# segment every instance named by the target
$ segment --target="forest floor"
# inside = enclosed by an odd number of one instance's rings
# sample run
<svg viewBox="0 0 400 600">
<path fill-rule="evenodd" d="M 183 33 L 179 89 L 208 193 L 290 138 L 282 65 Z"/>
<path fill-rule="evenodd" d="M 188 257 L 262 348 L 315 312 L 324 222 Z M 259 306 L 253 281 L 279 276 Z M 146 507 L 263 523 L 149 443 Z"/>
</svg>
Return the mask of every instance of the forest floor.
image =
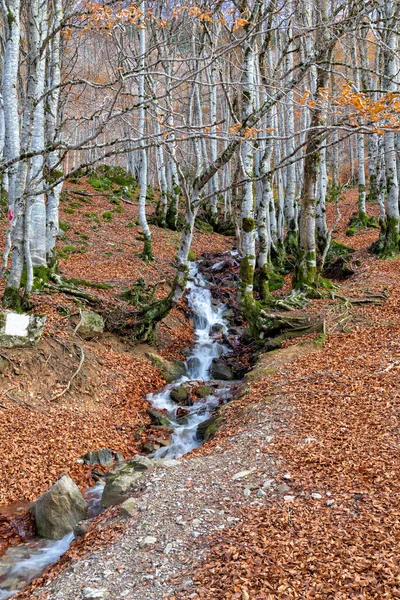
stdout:
<svg viewBox="0 0 400 600">
<path fill-rule="evenodd" d="M 398 318 L 400 298 L 400 258 L 382 262 L 368 253 L 368 248 L 378 235 L 377 229 L 366 229 L 349 238 L 344 233 L 356 203 L 356 192 L 350 191 L 341 205 L 342 219 L 334 238 L 357 249 L 353 259 L 356 274 L 340 284 L 339 295 L 358 299 L 388 291 L 388 299 L 381 305 L 352 303 L 337 299 L 313 301 L 312 309 L 321 312 L 327 324 L 327 337 L 321 347 L 309 340 L 288 342 L 282 350 L 260 357 L 259 363 L 246 378 L 238 398 L 223 408 L 223 423 L 214 439 L 179 461 L 179 466 L 150 473 L 138 499 L 138 511 L 126 520 L 115 507 L 99 516 L 84 538 L 75 543 L 59 563 L 16 598 L 69 599 L 100 598 L 138 600 L 194 599 L 199 600 L 238 600 L 331 598 L 336 600 L 400 598 L 399 543 L 399 503 L 400 323 Z M 79 439 L 85 449 L 110 444 L 114 449 L 131 450 L 129 433 L 123 434 L 115 425 L 120 417 L 134 428 L 143 405 L 143 393 L 162 384 L 158 374 L 149 370 L 143 359 L 107 340 L 93 343 L 93 354 L 100 351 L 110 377 L 115 368 L 114 390 L 107 392 L 108 377 L 101 375 L 103 393 L 92 407 L 82 406 L 82 394 L 65 395 L 56 407 L 47 398 L 33 396 L 28 402 L 60 414 L 60 426 L 51 437 L 55 449 L 58 439 L 69 439 L 71 411 L 76 415 L 75 428 L 82 427 Z M 60 267 L 71 276 L 114 282 L 118 271 L 122 286 L 129 287 L 143 268 L 150 274 L 152 267 L 135 260 L 132 232 L 121 229 L 127 242 L 125 261 L 114 247 L 112 256 L 98 257 L 98 249 L 107 244 L 102 231 L 93 233 L 93 249 L 65 260 Z M 70 467 L 75 475 L 72 459 L 83 452 L 73 440 L 62 457 L 54 450 L 53 462 L 39 470 L 50 448 L 21 434 L 19 455 L 13 448 L 6 456 L 17 472 L 24 463 L 33 465 L 26 489 L 40 493 L 60 471 Z M 173 334 L 168 327 L 163 353 L 174 353 L 191 342 L 181 307 L 174 317 L 184 325 Z M 18 408 L 13 427 L 20 427 L 20 418 L 43 423 L 48 418 L 26 405 L 10 404 L 5 395 L 2 422 Z M 37 300 L 50 316 L 51 335 L 71 335 L 71 325 L 53 313 L 54 298 Z M 156 264 L 164 278 L 175 251 L 170 231 L 156 251 Z M 195 252 L 228 249 L 233 240 L 196 233 Z M 6 466 L 0 483 L 8 491 L 13 480 Z M 21 499 L 19 491 L 3 492 L 5 501 Z M 334 220 L 334 206 L 328 205 L 328 218 Z M 106 235 L 117 235 L 117 224 L 112 226 Z M 377 206 L 369 206 L 369 212 L 377 214 Z M 150 381 L 140 382 L 144 372 Z M 128 212 L 117 216 L 127 220 Z M 64 410 L 66 433 L 62 429 Z M 52 469 L 46 481 L 42 475 Z M 124 375 L 131 368 L 127 383 Z M 36 456 L 43 446 L 43 457 Z M 124 244 L 112 241 L 124 250 Z"/>
</svg>

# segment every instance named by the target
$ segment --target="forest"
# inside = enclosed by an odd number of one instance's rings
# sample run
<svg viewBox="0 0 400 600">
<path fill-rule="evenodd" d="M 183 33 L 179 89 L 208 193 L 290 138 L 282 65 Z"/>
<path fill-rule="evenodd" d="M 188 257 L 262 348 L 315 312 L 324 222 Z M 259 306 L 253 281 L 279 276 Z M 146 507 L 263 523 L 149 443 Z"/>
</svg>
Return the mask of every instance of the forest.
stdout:
<svg viewBox="0 0 400 600">
<path fill-rule="evenodd" d="M 400 198 L 400 4 L 394 0 L 204 0 L 186 2 L 142 0 L 0 0 L 1 79 L 0 92 L 0 298 L 0 480 L 0 598 L 171 600 L 336 598 L 400 598 L 398 469 Z"/>
</svg>

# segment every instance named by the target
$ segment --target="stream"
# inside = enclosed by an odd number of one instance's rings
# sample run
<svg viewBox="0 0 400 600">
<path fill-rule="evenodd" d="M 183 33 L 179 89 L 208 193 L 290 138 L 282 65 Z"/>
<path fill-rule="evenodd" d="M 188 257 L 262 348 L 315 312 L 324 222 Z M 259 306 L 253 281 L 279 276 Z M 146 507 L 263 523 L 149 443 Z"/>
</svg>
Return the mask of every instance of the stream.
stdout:
<svg viewBox="0 0 400 600">
<path fill-rule="evenodd" d="M 187 300 L 193 317 L 195 332 L 194 344 L 185 362 L 187 374 L 158 392 L 148 395 L 147 399 L 155 410 L 166 410 L 172 429 L 171 444 L 160 448 L 152 456 L 160 458 L 178 458 L 202 445 L 203 441 L 198 435 L 198 426 L 209 419 L 218 407 L 232 396 L 231 387 L 238 382 L 212 380 L 210 373 L 213 360 L 228 353 L 230 348 L 219 341 L 228 330 L 226 321 L 223 316 L 225 305 L 214 306 L 208 283 L 200 273 L 196 263 L 190 263 L 190 269 Z M 71 532 L 62 539 L 56 541 L 37 538 L 30 542 L 9 547 L 0 559 L 0 600 L 6 600 L 23 589 L 33 579 L 41 574 L 45 568 L 55 563 L 68 549 L 75 535 Z M 184 418 L 178 414 L 183 409 L 170 398 L 171 391 L 183 385 L 190 387 L 202 385 L 209 381 L 213 394 L 197 399 L 192 405 L 184 404 Z M 86 491 L 84 496 L 89 505 L 89 519 L 101 513 L 100 502 L 104 484 L 99 483 Z"/>
</svg>

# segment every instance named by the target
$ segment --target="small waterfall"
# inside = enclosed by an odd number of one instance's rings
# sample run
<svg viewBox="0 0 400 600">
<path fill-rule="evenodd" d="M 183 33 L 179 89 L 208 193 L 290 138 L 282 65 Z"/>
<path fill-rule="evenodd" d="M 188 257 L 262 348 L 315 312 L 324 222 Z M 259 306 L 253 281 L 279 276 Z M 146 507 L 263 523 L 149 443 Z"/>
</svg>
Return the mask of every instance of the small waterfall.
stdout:
<svg viewBox="0 0 400 600">
<path fill-rule="evenodd" d="M 196 401 L 193 406 L 185 406 L 185 410 L 189 413 L 182 419 L 177 418 L 177 412 L 180 407 L 170 397 L 171 391 L 183 384 L 194 382 L 206 382 L 210 380 L 210 371 L 213 360 L 227 353 L 228 348 L 215 339 L 228 330 L 222 314 L 225 308 L 223 304 L 215 307 L 212 302 L 212 296 L 203 277 L 199 272 L 195 263 L 191 263 L 188 288 L 188 304 L 192 312 L 195 328 L 195 342 L 191 354 L 186 361 L 186 367 L 187 375 L 155 394 L 150 394 L 146 397 L 154 408 L 160 410 L 165 409 L 173 429 L 171 445 L 157 450 L 154 456 L 166 458 L 178 458 L 200 446 L 202 442 L 198 439 L 197 432 L 199 424 L 209 419 L 216 408 L 228 397 L 231 385 L 227 382 L 222 382 L 212 395 Z"/>
</svg>

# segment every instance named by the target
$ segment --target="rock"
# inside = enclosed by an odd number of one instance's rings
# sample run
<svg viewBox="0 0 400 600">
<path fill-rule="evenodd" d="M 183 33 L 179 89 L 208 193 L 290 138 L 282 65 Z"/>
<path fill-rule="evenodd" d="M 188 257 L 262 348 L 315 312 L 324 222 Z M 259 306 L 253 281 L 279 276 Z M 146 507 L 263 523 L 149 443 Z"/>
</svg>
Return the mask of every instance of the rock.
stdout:
<svg viewBox="0 0 400 600">
<path fill-rule="evenodd" d="M 213 391 L 211 387 L 206 385 L 201 385 L 194 391 L 195 395 L 199 398 L 205 398 L 211 395 L 212 395 Z"/>
<path fill-rule="evenodd" d="M 93 464 L 97 464 L 105 466 L 109 466 L 113 464 L 114 453 L 110 449 L 106 448 L 103 448 L 98 450 L 92 451 L 82 456 L 84 463 L 89 465 Z"/>
<path fill-rule="evenodd" d="M 331 499 L 329 499 L 326 501 L 326 505 L 329 507 L 334 505 L 335 504 L 335 500 Z"/>
<path fill-rule="evenodd" d="M 138 511 L 138 503 L 137 499 L 133 498 L 128 498 L 127 500 L 122 503 L 120 508 L 121 512 L 122 515 L 127 517 L 134 516 Z"/>
<path fill-rule="evenodd" d="M 245 498 L 249 498 L 251 495 L 251 490 L 248 488 L 244 488 L 243 493 L 243 494 Z"/>
<path fill-rule="evenodd" d="M 245 470 L 241 471 L 232 476 L 232 478 L 231 478 L 233 481 L 241 479 L 247 476 L 255 471 L 255 468 L 251 468 L 253 469 Z"/>
<path fill-rule="evenodd" d="M 234 379 L 234 374 L 230 368 L 223 359 L 214 359 L 211 368 L 211 374 L 213 379 L 219 380 L 230 381 Z"/>
<path fill-rule="evenodd" d="M 295 500 L 295 496 L 291 495 L 285 495 L 283 498 L 285 502 L 293 502 Z"/>
<path fill-rule="evenodd" d="M 146 412 L 150 416 L 151 422 L 152 424 L 162 426 L 169 426 L 171 422 L 170 421 L 164 414 L 153 409 L 148 408 Z"/>
<path fill-rule="evenodd" d="M 257 490 L 257 497 L 260 498 L 265 497 L 266 495 L 266 494 L 264 490 L 260 488 L 260 489 Z"/>
<path fill-rule="evenodd" d="M 109 591 L 105 588 L 97 588 L 84 587 L 82 591 L 84 600 L 100 600 L 109 597 Z"/>
<path fill-rule="evenodd" d="M 287 473 L 283 475 L 283 479 L 286 480 L 291 480 L 291 474 L 289 473 Z"/>
<path fill-rule="evenodd" d="M 170 394 L 170 399 L 179 404 L 185 402 L 189 397 L 189 389 L 183 385 L 180 385 L 172 390 Z"/>
<path fill-rule="evenodd" d="M 89 340 L 100 336 L 104 331 L 104 321 L 102 317 L 93 311 L 81 311 L 81 319 L 77 327 L 76 331 L 80 337 L 86 340 Z"/>
<path fill-rule="evenodd" d="M 185 375 L 186 375 L 186 369 L 184 363 L 181 361 L 168 361 L 159 355 L 154 353 L 148 352 L 146 354 L 147 357 L 154 366 L 160 370 L 165 380 L 169 383 L 171 383 L 176 380 Z"/>
<path fill-rule="evenodd" d="M 83 497 L 79 489 L 69 476 L 63 475 L 57 482 L 34 503 L 30 510 L 35 518 L 36 529 L 39 536 L 51 539 L 61 539 L 68 533 L 73 530 L 74 526 L 87 517 L 88 511 L 88 506 Z"/>
<path fill-rule="evenodd" d="M 311 494 L 312 498 L 316 500 L 322 499 L 322 495 L 318 493 L 315 492 Z"/>
<path fill-rule="evenodd" d="M 224 329 L 224 325 L 221 323 L 215 323 L 211 328 L 211 333 L 215 333 L 214 334 L 222 332 Z"/>
<path fill-rule="evenodd" d="M 73 531 L 76 538 L 83 537 L 87 532 L 89 528 L 89 521 L 81 521 L 81 522 L 74 526 Z"/>
<path fill-rule="evenodd" d="M 0 374 L 4 374 L 6 370 L 9 365 L 9 361 L 3 358 L 0 358 Z"/>
<path fill-rule="evenodd" d="M 204 421 L 198 425 L 196 433 L 197 438 L 202 441 L 206 442 L 214 437 L 218 428 L 220 421 L 220 419 L 216 417 L 212 417 Z"/>
<path fill-rule="evenodd" d="M 290 487 L 288 485 L 284 484 L 281 484 L 277 486 L 277 490 L 280 494 L 284 494 L 290 491 Z"/>
<path fill-rule="evenodd" d="M 115 505 L 121 504 L 131 496 L 131 488 L 133 484 L 143 477 L 143 470 L 138 470 L 136 464 L 129 462 L 120 469 L 117 470 L 108 475 L 101 499 L 101 506 L 105 508 Z"/>
<path fill-rule="evenodd" d="M 153 536 L 146 536 L 142 541 L 140 544 L 142 546 L 148 546 L 153 545 L 157 543 L 157 538 Z"/>
<path fill-rule="evenodd" d="M 0 347 L 10 348 L 15 347 L 28 347 L 37 344 L 41 337 L 46 320 L 46 317 L 26 314 L 21 314 L 6 310 L 0 310 Z"/>
</svg>

